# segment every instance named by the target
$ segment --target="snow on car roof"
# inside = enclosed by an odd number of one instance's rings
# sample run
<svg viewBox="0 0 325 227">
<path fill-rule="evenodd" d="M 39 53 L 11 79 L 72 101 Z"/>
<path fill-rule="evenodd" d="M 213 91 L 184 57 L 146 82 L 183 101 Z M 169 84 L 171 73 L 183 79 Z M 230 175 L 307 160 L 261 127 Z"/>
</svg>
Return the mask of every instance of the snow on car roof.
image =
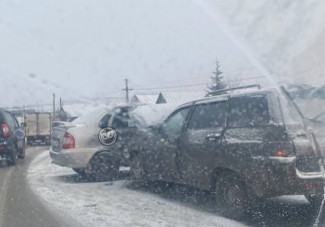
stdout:
<svg viewBox="0 0 325 227">
<path fill-rule="evenodd" d="M 184 103 L 184 104 L 179 107 L 181 107 L 193 104 L 194 103 L 201 103 L 215 101 L 221 101 L 227 99 L 231 96 L 232 97 L 236 97 L 250 95 L 265 94 L 270 92 L 274 92 L 277 90 L 273 88 L 267 88 L 265 89 L 253 90 L 253 91 L 250 89 L 237 91 L 233 91 L 229 93 L 217 95 L 215 96 L 205 97 L 201 99 L 194 100 L 190 102 Z"/>
<path fill-rule="evenodd" d="M 84 110 L 82 115 L 73 121 L 71 122 L 76 125 L 83 124 L 87 124 L 91 123 L 95 121 L 99 121 L 105 114 L 110 112 L 113 108 L 113 106 L 110 106 L 107 105 L 103 106 L 98 106 L 90 108 Z"/>
<path fill-rule="evenodd" d="M 146 126 L 148 126 L 160 123 L 179 105 L 176 104 L 154 104 L 150 105 L 145 105 L 136 107 L 133 111 L 130 112 L 130 116 L 132 116 Z"/>
</svg>

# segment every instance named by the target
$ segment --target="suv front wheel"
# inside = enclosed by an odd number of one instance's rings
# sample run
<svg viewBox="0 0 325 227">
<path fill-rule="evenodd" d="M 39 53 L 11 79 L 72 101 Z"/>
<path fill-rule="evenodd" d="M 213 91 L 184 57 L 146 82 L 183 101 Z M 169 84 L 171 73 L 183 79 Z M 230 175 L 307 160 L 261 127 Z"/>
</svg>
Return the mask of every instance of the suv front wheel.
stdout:
<svg viewBox="0 0 325 227">
<path fill-rule="evenodd" d="M 217 176 L 216 183 L 215 187 L 216 201 L 218 208 L 220 208 L 221 212 L 225 217 L 229 217 L 237 220 L 242 218 L 246 212 L 248 201 L 245 186 L 241 179 L 234 174 L 229 173 L 225 173 Z"/>
</svg>

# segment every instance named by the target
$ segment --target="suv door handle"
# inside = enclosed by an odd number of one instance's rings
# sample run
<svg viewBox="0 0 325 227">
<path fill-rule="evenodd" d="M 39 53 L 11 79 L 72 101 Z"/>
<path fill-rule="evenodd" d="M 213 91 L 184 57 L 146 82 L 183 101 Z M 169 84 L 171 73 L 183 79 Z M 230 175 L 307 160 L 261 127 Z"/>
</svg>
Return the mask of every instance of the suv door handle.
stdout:
<svg viewBox="0 0 325 227">
<path fill-rule="evenodd" d="M 221 136 L 221 134 L 219 133 L 211 133 L 213 134 L 208 134 L 206 137 L 207 140 L 212 141 L 219 139 Z"/>
</svg>

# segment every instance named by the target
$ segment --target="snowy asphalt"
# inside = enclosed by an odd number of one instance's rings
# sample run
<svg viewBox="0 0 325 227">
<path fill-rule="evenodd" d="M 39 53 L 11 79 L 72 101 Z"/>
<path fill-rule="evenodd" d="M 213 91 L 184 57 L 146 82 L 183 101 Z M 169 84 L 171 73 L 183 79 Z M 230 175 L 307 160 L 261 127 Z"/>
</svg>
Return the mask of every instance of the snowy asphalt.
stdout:
<svg viewBox="0 0 325 227">
<path fill-rule="evenodd" d="M 4 164 L 0 162 L 0 227 L 9 226 L 37 226 L 77 226 L 81 225 L 75 220 L 81 221 L 68 216 L 66 211 L 55 208 L 54 203 L 49 203 L 33 193 L 26 178 L 29 166 L 32 160 L 41 153 L 46 152 L 47 147 L 31 147 L 26 150 L 26 157 L 25 161 L 19 160 L 16 166 L 12 167 L 8 167 Z M 316 213 L 303 196 L 287 196 L 278 198 L 266 200 L 263 204 L 254 210 L 240 223 L 235 224 L 253 226 L 312 226 Z M 113 193 L 114 197 L 118 198 L 119 191 L 124 196 L 129 194 L 141 202 L 142 198 L 147 198 L 146 205 L 152 208 L 153 201 L 157 200 L 160 204 L 164 203 L 168 209 L 173 209 L 179 206 L 184 207 L 188 207 L 187 212 L 191 211 L 188 215 L 201 215 L 202 218 L 206 218 L 205 213 L 209 213 L 209 207 L 205 195 L 201 193 L 193 193 L 192 189 L 188 189 L 182 186 L 175 186 L 166 192 L 162 193 L 152 189 L 142 188 L 134 190 L 126 189 L 123 187 L 106 192 L 106 197 Z M 75 177 L 71 177 L 71 174 L 66 176 L 71 180 L 73 185 L 67 184 L 63 178 L 56 178 L 62 180 L 62 184 L 56 181 L 49 188 L 55 195 L 55 190 L 59 190 L 62 186 L 74 188 L 78 187 L 74 181 Z M 226 226 L 234 224 L 231 220 L 227 221 L 219 216 L 220 224 L 217 219 L 217 223 L 221 226 Z M 165 217 L 168 223 L 162 224 L 155 223 L 155 226 L 172 226 L 180 222 L 169 223 L 168 218 L 168 212 Z M 88 187 L 91 191 L 95 188 L 101 188 L 97 184 L 90 183 Z M 115 187 L 119 187 L 121 183 L 117 183 Z M 180 196 L 174 196 L 180 191 Z M 142 222 L 142 218 L 138 217 L 140 222 Z M 55 167 L 49 167 L 56 171 Z M 107 187 L 105 183 L 104 193 Z M 79 189 L 86 190 L 87 187 Z M 175 203 L 180 204 L 175 207 Z M 137 203 L 131 203 L 132 206 Z M 118 224 L 121 221 L 116 220 Z M 143 226 L 152 226 L 150 224 Z M 183 221 L 184 217 L 180 216 Z M 190 222 L 194 222 L 194 218 Z M 143 223 L 137 223 L 142 225 Z M 194 211 L 199 210 L 199 212 Z"/>
<path fill-rule="evenodd" d="M 28 167 L 32 159 L 40 153 L 40 152 L 45 150 L 45 147 L 32 147 L 26 149 L 26 156 L 25 160 L 18 160 L 17 166 L 10 167 L 6 166 L 5 162 L 0 162 L 0 227 L 33 226 L 37 227 L 42 226 L 52 227 L 63 226 L 71 226 L 72 222 L 67 219 L 57 215 L 50 209 L 52 208 L 46 206 L 46 204 L 42 203 L 38 197 L 34 195 L 29 186 L 26 178 Z"/>
</svg>

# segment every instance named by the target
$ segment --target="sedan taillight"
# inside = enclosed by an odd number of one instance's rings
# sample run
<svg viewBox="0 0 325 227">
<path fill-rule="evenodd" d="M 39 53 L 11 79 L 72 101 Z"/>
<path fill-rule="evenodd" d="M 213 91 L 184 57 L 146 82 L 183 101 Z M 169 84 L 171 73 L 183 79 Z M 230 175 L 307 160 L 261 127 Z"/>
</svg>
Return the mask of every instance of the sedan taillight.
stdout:
<svg viewBox="0 0 325 227">
<path fill-rule="evenodd" d="M 75 139 L 70 133 L 66 132 L 65 132 L 63 139 L 63 149 L 68 149 L 75 148 Z"/>
<path fill-rule="evenodd" d="M 4 138 L 5 137 L 9 137 L 10 135 L 10 131 L 9 126 L 5 123 L 2 124 L 2 130 Z"/>
</svg>

